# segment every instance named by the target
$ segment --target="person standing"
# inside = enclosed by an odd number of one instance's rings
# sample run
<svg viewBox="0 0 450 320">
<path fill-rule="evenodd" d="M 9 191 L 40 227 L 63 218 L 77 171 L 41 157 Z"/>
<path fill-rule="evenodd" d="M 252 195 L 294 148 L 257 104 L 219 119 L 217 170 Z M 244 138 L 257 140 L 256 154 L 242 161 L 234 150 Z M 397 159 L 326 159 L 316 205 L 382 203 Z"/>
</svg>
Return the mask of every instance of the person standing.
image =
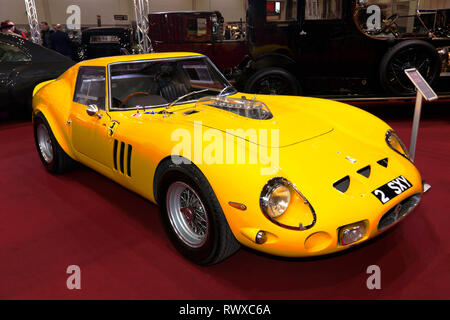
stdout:
<svg viewBox="0 0 450 320">
<path fill-rule="evenodd" d="M 51 49 L 52 47 L 51 39 L 54 32 L 49 26 L 47 22 L 44 21 L 40 23 L 41 33 L 41 39 L 42 43 L 41 43 L 43 46 Z"/>
<path fill-rule="evenodd" d="M 59 53 L 68 57 L 71 58 L 72 54 L 72 44 L 70 39 L 67 33 L 63 31 L 63 28 L 61 24 L 57 24 L 55 27 L 55 31 L 54 32 L 51 36 L 51 42 L 52 46 L 51 48 Z"/>
<path fill-rule="evenodd" d="M 2 21 L 0 28 L 2 33 L 12 34 L 20 36 L 26 39 L 27 39 L 26 35 L 21 31 L 17 29 L 16 29 L 15 25 L 12 21 L 8 20 L 7 20 L 3 22 Z"/>
</svg>

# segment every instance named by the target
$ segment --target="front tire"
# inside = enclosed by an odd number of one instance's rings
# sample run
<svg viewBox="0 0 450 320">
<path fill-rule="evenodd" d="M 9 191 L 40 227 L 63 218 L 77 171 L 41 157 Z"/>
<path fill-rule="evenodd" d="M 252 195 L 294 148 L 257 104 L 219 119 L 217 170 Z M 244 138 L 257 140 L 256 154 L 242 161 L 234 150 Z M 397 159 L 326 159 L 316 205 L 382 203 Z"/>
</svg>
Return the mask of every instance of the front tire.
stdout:
<svg viewBox="0 0 450 320">
<path fill-rule="evenodd" d="M 171 161 L 162 164 L 155 179 L 160 181 L 158 189 L 158 199 L 166 231 L 173 244 L 182 255 L 194 263 L 201 265 L 210 265 L 220 262 L 233 254 L 239 249 L 240 245 L 231 232 L 221 207 L 208 181 L 197 167 L 191 164 L 175 164 Z"/>
<path fill-rule="evenodd" d="M 54 174 L 60 174 L 70 170 L 75 166 L 75 161 L 70 158 L 61 147 L 57 141 L 46 119 L 42 114 L 39 114 L 34 117 L 34 131 L 35 143 L 40 159 L 47 171 Z"/>
</svg>

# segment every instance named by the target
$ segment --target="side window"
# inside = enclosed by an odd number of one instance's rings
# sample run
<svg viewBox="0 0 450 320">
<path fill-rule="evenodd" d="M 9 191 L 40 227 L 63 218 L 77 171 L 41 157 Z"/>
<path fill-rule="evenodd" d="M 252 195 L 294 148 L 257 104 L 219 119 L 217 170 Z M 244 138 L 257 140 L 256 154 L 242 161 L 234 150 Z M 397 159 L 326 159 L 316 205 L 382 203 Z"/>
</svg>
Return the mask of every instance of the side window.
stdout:
<svg viewBox="0 0 450 320">
<path fill-rule="evenodd" d="M 342 0 L 306 0 L 305 9 L 305 20 L 333 20 L 342 18 Z"/>
<path fill-rule="evenodd" d="M 22 62 L 31 61 L 31 58 L 18 48 L 10 44 L 2 42 L 0 42 L 0 62 Z"/>
<path fill-rule="evenodd" d="M 185 20 L 186 22 L 186 27 L 185 40 L 190 41 L 205 41 L 209 39 L 208 30 L 208 25 L 206 17 L 189 17 Z"/>
<path fill-rule="evenodd" d="M 105 84 L 106 72 L 104 67 L 80 67 L 77 80 L 74 96 L 74 102 L 76 102 L 85 105 L 96 104 L 100 110 L 106 110 L 106 86 Z"/>
<path fill-rule="evenodd" d="M 298 0 L 282 0 L 278 1 L 266 1 L 266 22 L 280 22 L 293 21 L 297 21 Z"/>
</svg>

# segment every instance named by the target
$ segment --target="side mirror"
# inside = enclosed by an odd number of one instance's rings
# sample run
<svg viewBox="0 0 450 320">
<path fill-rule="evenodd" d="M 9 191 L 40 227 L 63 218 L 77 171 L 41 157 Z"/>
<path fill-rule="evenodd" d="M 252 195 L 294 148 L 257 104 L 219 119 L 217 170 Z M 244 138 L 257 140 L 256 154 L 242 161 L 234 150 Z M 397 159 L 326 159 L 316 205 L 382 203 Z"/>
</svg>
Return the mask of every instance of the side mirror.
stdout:
<svg viewBox="0 0 450 320">
<path fill-rule="evenodd" d="M 99 113 L 98 115 L 99 110 L 97 105 L 93 104 L 92 104 L 87 107 L 86 111 L 89 116 L 93 116 L 97 115 L 100 119 L 102 117 Z"/>
</svg>

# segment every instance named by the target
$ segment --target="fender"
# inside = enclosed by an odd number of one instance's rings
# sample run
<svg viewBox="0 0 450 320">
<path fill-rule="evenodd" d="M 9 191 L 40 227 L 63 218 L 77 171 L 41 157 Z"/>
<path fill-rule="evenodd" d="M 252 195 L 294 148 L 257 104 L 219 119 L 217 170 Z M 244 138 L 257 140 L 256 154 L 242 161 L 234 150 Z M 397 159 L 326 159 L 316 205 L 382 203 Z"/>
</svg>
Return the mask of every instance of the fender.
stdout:
<svg viewBox="0 0 450 320">
<path fill-rule="evenodd" d="M 291 68 L 296 65 L 296 61 L 289 56 L 281 53 L 274 52 L 270 53 L 266 53 L 258 56 L 253 59 L 249 67 L 253 70 L 258 70 L 266 67 L 270 67 Z"/>
<path fill-rule="evenodd" d="M 34 88 L 32 96 L 34 97 L 38 91 L 48 84 L 49 84 L 55 81 L 57 79 L 52 79 L 54 80 L 43 81 L 45 82 L 40 83 Z"/>
<path fill-rule="evenodd" d="M 33 94 L 33 122 L 35 117 L 39 112 L 45 117 L 56 139 L 62 148 L 71 158 L 76 159 L 75 155 L 72 151 L 69 141 L 69 126 L 63 126 L 67 121 L 70 105 L 64 105 L 63 101 L 66 96 L 64 91 L 68 91 L 69 89 L 62 79 L 51 80 L 41 83 L 35 87 Z M 49 107 L 48 101 L 50 101 L 50 97 L 47 89 L 54 86 L 60 86 L 57 90 L 61 93 L 56 99 L 60 101 L 59 105 L 62 107 L 56 112 Z M 54 101 L 55 96 L 52 96 Z M 55 104 L 55 101 L 51 102 Z"/>
</svg>

